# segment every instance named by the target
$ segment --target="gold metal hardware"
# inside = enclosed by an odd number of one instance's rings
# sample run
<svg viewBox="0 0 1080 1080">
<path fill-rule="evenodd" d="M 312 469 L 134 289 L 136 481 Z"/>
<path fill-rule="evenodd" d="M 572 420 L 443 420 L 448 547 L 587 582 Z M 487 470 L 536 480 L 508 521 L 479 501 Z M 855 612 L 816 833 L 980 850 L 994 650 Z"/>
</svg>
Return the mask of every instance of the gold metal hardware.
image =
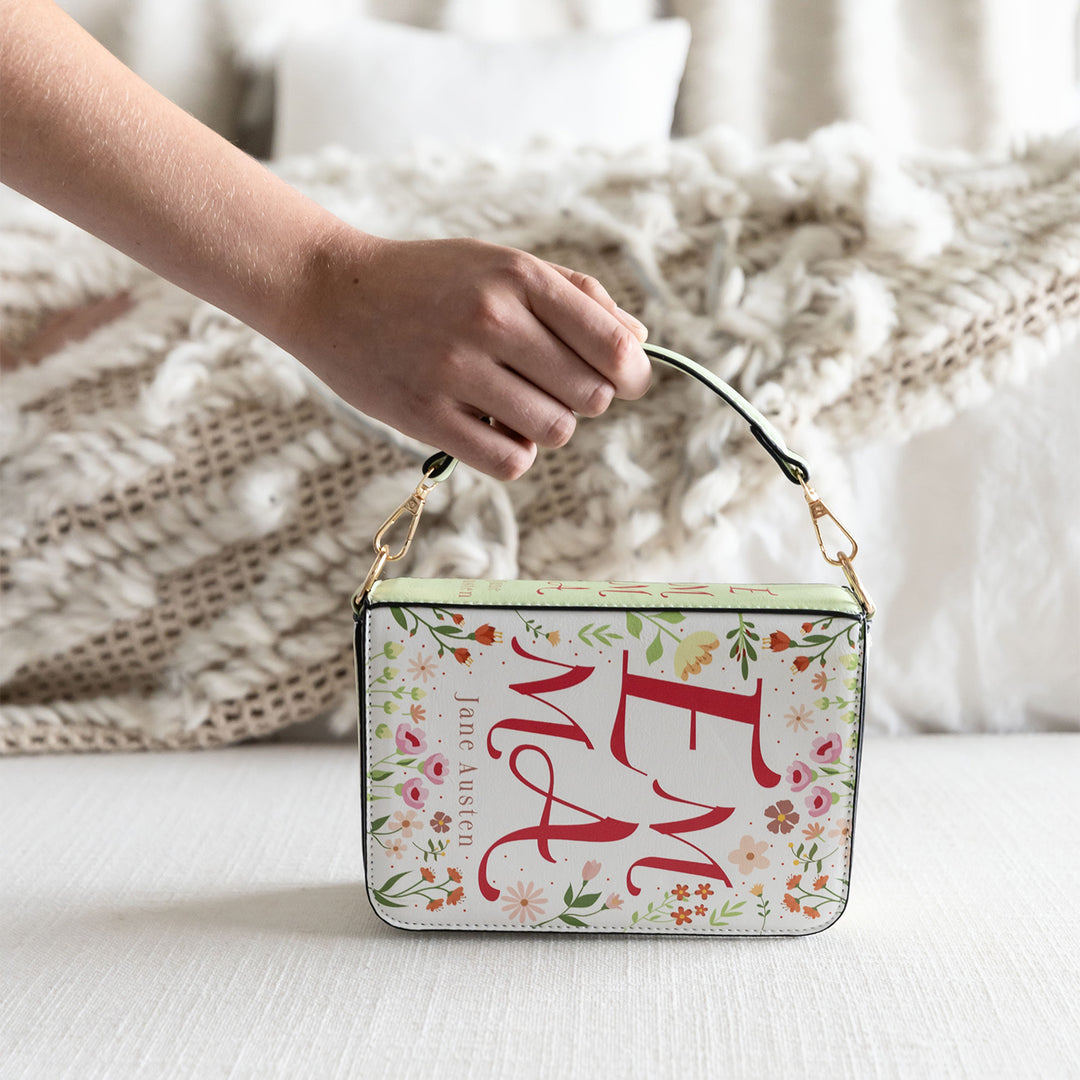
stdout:
<svg viewBox="0 0 1080 1080">
<path fill-rule="evenodd" d="M 809 508 L 818 544 L 824 559 L 831 565 L 841 567 L 851 587 L 868 617 L 874 614 L 875 606 L 860 582 L 852 564 L 858 552 L 858 545 L 854 538 L 805 480 L 800 481 Z M 821 533 L 821 519 L 827 519 L 833 522 L 850 545 L 850 551 L 845 552 L 838 551 L 835 556 L 830 556 Z"/>
<path fill-rule="evenodd" d="M 353 596 L 353 608 L 358 611 L 364 599 L 379 577 L 387 562 L 399 560 L 407 553 L 416 533 L 426 498 L 435 485 L 430 480 L 430 472 L 427 472 L 410 496 L 382 523 L 373 538 L 375 557 L 362 585 Z M 393 554 L 385 541 L 386 535 L 400 519 L 406 515 L 410 518 L 406 535 L 397 551 Z"/>
<path fill-rule="evenodd" d="M 876 610 L 874 603 L 866 592 L 848 556 L 841 554 L 839 560 L 848 582 L 866 613 L 868 618 L 872 618 Z"/>
</svg>

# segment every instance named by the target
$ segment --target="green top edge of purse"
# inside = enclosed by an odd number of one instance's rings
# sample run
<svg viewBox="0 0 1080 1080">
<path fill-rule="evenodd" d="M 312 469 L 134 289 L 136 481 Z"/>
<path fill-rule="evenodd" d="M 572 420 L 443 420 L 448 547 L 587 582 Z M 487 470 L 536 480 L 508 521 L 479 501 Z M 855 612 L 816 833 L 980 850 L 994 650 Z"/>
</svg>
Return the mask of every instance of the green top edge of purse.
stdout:
<svg viewBox="0 0 1080 1080">
<path fill-rule="evenodd" d="M 845 586 L 833 584 L 780 583 L 764 584 L 712 583 L 661 583 L 447 579 L 404 578 L 377 580 L 367 598 L 368 605 L 415 605 L 455 607 L 568 607 L 690 610 L 697 609 L 756 611 L 802 611 L 840 615 L 862 620 L 865 614 L 853 592 Z"/>
</svg>

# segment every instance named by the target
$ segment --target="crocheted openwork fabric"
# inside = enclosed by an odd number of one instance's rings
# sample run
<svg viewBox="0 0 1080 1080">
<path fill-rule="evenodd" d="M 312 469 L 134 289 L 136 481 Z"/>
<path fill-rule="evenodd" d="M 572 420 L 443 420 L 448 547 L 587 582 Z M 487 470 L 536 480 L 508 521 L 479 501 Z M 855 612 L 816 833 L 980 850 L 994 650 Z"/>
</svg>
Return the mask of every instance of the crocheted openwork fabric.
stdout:
<svg viewBox="0 0 1080 1080">
<path fill-rule="evenodd" d="M 20 200 L 3 205 L 0 274 L 4 345 L 16 356 L 50 315 L 97 298 L 128 294 L 128 310 L 93 333 L 5 376 L 2 409 L 0 555 L 0 746 L 5 752 L 205 746 L 251 738 L 329 712 L 351 723 L 354 701 L 348 598 L 371 559 L 371 532 L 414 484 L 422 448 L 337 404 L 291 359 L 236 321 L 177 290 L 78 230 Z M 696 358 L 736 385 L 807 454 L 885 435 L 899 439 L 944 421 L 1040 364 L 1080 322 L 1080 152 L 1076 138 L 1043 143 L 996 163 L 956 157 L 898 163 L 850 127 L 755 154 L 725 131 L 622 156 L 539 147 L 520 159 L 426 151 L 383 163 L 327 154 L 285 165 L 285 177 L 367 231 L 400 238 L 469 235 L 520 247 L 598 276 L 623 307 L 642 315 L 656 341 Z M 653 389 L 640 403 L 618 403 L 509 486 L 462 468 L 434 493 L 408 571 L 419 576 L 692 579 L 737 543 L 726 515 L 755 498 L 773 469 L 750 438 L 693 382 L 659 371 Z"/>
</svg>

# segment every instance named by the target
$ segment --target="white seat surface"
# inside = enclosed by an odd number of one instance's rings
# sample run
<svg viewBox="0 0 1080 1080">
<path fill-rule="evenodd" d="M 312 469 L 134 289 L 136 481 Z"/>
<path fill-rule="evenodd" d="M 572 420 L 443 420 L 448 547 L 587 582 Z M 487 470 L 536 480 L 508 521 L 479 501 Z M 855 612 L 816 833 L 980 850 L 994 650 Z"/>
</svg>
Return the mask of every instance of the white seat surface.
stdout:
<svg viewBox="0 0 1080 1080">
<path fill-rule="evenodd" d="M 585 1077 L 1063 1077 L 1080 1075 L 1080 935 L 1077 931 L 1080 734 L 1027 736 L 927 736 L 868 739 L 856 829 L 852 899 L 838 925 L 822 934 L 797 940 L 693 939 L 559 935 L 411 934 L 386 927 L 372 914 L 363 891 L 358 767 L 354 750 L 342 745 L 263 745 L 193 753 L 11 759 L 0 765 L 0 1077 L 21 1078 L 320 1077 L 398 1078 Z"/>
</svg>

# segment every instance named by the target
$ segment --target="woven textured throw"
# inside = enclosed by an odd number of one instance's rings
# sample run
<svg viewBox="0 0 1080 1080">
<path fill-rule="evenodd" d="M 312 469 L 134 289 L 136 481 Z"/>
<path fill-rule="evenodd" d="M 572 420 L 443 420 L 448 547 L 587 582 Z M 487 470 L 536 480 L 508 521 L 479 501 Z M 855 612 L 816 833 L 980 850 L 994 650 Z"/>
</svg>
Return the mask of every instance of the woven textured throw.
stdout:
<svg viewBox="0 0 1080 1080">
<path fill-rule="evenodd" d="M 5 375 L 0 416 L 0 749 L 6 752 L 205 746 L 252 738 L 316 716 L 354 717 L 348 598 L 371 558 L 371 532 L 411 486 L 425 449 L 338 403 L 292 359 L 231 318 L 177 290 L 73 227 L 18 199 L 0 210 L 0 295 L 5 349 L 17 357 L 54 314 L 124 293 L 122 313 L 91 333 Z M 704 362 L 753 401 L 806 453 L 922 431 L 983 400 L 1005 381 L 1021 381 L 1080 326 L 1080 145 L 1075 138 L 1043 143 L 997 163 L 956 157 L 898 163 L 855 129 L 837 128 L 757 154 L 724 131 L 623 156 L 539 146 L 522 158 L 420 151 L 388 162 L 364 161 L 330 153 L 284 165 L 285 177 L 368 232 L 403 238 L 467 235 L 516 246 L 596 275 L 622 306 L 644 318 L 654 340 Z M 772 466 L 694 383 L 661 373 L 642 402 L 616 404 L 509 486 L 462 468 L 432 496 L 408 572 L 471 577 L 692 578 L 736 543 L 727 515 L 756 498 Z"/>
</svg>

